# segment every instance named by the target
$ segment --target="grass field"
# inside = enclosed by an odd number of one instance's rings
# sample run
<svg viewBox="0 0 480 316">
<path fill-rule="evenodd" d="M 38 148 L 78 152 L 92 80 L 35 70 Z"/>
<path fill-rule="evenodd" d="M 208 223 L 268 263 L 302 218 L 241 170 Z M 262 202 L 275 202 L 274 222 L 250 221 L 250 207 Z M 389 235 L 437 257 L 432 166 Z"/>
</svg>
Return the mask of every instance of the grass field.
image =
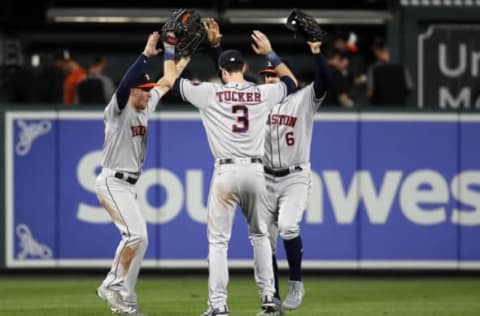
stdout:
<svg viewBox="0 0 480 316">
<path fill-rule="evenodd" d="M 320 315 L 351 316 L 445 316 L 449 315 L 462 316 L 480 316 L 480 279 L 430 278 L 419 279 L 407 278 L 383 279 L 373 278 L 349 278 L 305 277 L 306 296 L 303 305 L 300 309 L 285 314 L 292 316 Z M 5 277 L 0 279 L 0 315 L 64 316 L 87 315 L 110 315 L 109 311 L 104 303 L 96 297 L 95 290 L 102 277 L 87 277 L 37 278 Z M 179 315 L 186 316 L 191 315 L 198 316 L 206 309 L 207 284 L 206 276 L 182 277 L 161 277 L 141 276 L 137 288 L 140 305 L 146 315 Z M 259 301 L 253 277 L 240 276 L 231 278 L 229 288 L 229 304 L 232 316 L 254 316 L 259 309 Z M 286 279 L 282 279 L 281 288 L 285 293 Z"/>
</svg>

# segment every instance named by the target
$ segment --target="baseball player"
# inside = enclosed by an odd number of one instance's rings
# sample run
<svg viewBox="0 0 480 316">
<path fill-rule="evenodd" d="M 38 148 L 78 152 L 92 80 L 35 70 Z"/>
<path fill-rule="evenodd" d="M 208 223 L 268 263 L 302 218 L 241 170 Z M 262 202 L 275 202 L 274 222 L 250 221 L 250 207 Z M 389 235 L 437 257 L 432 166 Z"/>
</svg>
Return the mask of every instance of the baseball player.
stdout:
<svg viewBox="0 0 480 316">
<path fill-rule="evenodd" d="M 304 287 L 301 276 L 302 248 L 302 240 L 300 234 L 300 224 L 304 210 L 306 206 L 311 183 L 310 174 L 310 151 L 312 135 L 314 114 L 325 97 L 329 79 L 329 72 L 323 56 L 320 52 L 321 42 L 307 42 L 315 60 L 315 78 L 314 82 L 290 95 L 272 109 L 268 116 L 265 146 L 264 166 L 266 175 L 267 190 L 270 198 L 269 206 L 274 215 L 269 231 L 273 255 L 273 264 L 275 276 L 276 299 L 280 300 L 278 281 L 278 271 L 275 253 L 279 234 L 283 240 L 289 267 L 288 295 L 282 305 L 284 309 L 296 309 L 301 305 L 304 294 Z M 279 81 L 278 72 L 272 66 L 259 72 L 265 76 L 265 83 L 275 83 Z"/>
<path fill-rule="evenodd" d="M 144 70 L 145 65 L 150 57 L 158 54 L 157 45 L 160 35 L 156 32 L 149 35 L 144 51 L 130 67 L 122 79 L 119 86 L 104 111 L 105 131 L 102 160 L 102 170 L 96 180 L 96 188 L 97 196 L 101 204 L 109 214 L 121 234 L 122 238 L 117 248 L 111 269 L 97 291 L 97 295 L 110 305 L 112 312 L 130 315 L 141 315 L 137 302 L 135 287 L 141 265 L 148 243 L 146 223 L 136 199 L 135 185 L 140 176 L 145 157 L 148 129 L 147 119 L 155 109 L 160 99 L 169 90 L 161 78 L 157 83 L 151 82 Z M 189 61 L 183 60 L 177 64 L 180 73 Z"/>
<path fill-rule="evenodd" d="M 222 79 L 225 84 L 205 83 L 196 84 L 186 79 L 179 78 L 173 62 L 175 53 L 175 47 L 165 42 L 164 65 L 164 75 L 169 86 L 184 99 L 199 109 L 212 153 L 215 159 L 215 168 L 208 199 L 208 211 L 207 234 L 209 245 L 208 261 L 209 265 L 209 274 L 208 287 L 209 291 L 208 308 L 204 316 L 230 315 L 227 305 L 227 286 L 229 277 L 227 259 L 228 244 L 230 239 L 235 209 L 238 204 L 247 221 L 249 228 L 249 238 L 253 246 L 254 254 L 254 267 L 255 277 L 262 300 L 262 307 L 258 315 L 277 315 L 278 311 L 273 301 L 274 285 L 271 255 L 271 248 L 269 244 L 267 226 L 269 217 L 266 205 L 266 190 L 263 166 L 265 122 L 270 108 L 284 99 L 288 93 L 295 90 L 296 82 L 291 79 L 291 73 L 274 52 L 267 37 L 259 31 L 254 31 L 251 36 L 254 43 L 252 47 L 257 54 L 266 55 L 282 78 L 278 84 L 258 85 L 244 80 L 245 63 L 242 54 L 236 50 L 226 50 L 219 56 L 218 63 Z"/>
</svg>

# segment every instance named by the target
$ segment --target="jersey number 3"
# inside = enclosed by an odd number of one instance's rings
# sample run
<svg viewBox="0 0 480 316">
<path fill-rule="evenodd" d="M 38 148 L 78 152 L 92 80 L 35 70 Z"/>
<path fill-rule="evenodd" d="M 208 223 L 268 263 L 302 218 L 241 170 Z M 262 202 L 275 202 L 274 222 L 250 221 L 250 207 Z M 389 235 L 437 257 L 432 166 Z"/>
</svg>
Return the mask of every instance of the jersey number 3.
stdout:
<svg viewBox="0 0 480 316">
<path fill-rule="evenodd" d="M 232 113 L 237 115 L 237 119 L 236 123 L 232 125 L 232 131 L 238 133 L 246 132 L 248 130 L 249 126 L 249 118 L 248 107 L 244 105 L 235 105 L 233 106 L 232 107 Z"/>
</svg>

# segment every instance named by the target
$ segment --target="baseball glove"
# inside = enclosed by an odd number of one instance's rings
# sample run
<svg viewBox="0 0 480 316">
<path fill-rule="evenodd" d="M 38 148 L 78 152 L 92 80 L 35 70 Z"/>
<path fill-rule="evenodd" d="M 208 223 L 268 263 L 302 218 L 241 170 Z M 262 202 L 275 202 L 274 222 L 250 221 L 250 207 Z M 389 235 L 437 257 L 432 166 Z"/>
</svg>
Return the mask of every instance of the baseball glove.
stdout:
<svg viewBox="0 0 480 316">
<path fill-rule="evenodd" d="M 290 30 L 295 32 L 299 32 L 307 41 L 315 42 L 324 40 L 326 33 L 316 21 L 313 17 L 297 9 L 293 9 L 287 18 L 286 27 Z"/>
<path fill-rule="evenodd" d="M 206 32 L 201 22 L 200 16 L 196 11 L 189 9 L 179 9 L 172 12 L 171 16 L 163 26 L 161 32 L 163 41 L 176 46 L 176 58 L 192 56 L 206 37 Z M 174 36 L 171 35 L 173 32 Z"/>
</svg>

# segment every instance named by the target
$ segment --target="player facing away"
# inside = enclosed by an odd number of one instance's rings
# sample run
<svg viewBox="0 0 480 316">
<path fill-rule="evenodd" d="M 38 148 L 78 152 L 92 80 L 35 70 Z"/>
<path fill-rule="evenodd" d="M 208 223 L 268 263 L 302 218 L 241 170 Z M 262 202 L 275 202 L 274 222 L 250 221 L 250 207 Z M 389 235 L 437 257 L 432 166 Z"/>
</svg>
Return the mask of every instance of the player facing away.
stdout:
<svg viewBox="0 0 480 316">
<path fill-rule="evenodd" d="M 208 208 L 207 236 L 209 244 L 208 262 L 209 266 L 208 293 L 208 309 L 202 316 L 230 315 L 227 303 L 227 287 L 229 278 L 227 256 L 228 246 L 231 235 L 235 209 L 238 204 L 248 224 L 249 236 L 254 251 L 254 272 L 262 303 L 261 310 L 257 315 L 277 315 L 278 311 L 273 301 L 274 283 L 267 224 L 269 216 L 266 205 L 266 190 L 262 159 L 264 152 L 264 137 L 267 115 L 272 106 L 281 102 L 296 86 L 289 69 L 284 65 L 273 51 L 267 37 L 259 31 L 254 31 L 252 37 L 255 53 L 267 56 L 281 77 L 281 81 L 276 84 L 257 85 L 244 80 L 245 63 L 242 54 L 236 50 L 227 50 L 220 55 L 218 61 L 219 69 L 224 84 L 212 83 L 208 82 L 196 84 L 187 79 L 179 78 L 174 63 L 175 48 L 165 42 L 164 65 L 164 77 L 175 93 L 199 109 L 211 151 L 215 159 L 215 167 L 208 198 Z"/>
<path fill-rule="evenodd" d="M 157 31 L 149 35 L 144 51 L 128 69 L 104 111 L 105 135 L 102 158 L 102 170 L 96 180 L 96 190 L 99 201 L 111 217 L 113 222 L 120 231 L 122 238 L 116 250 L 116 254 L 109 272 L 97 291 L 97 295 L 108 304 L 112 312 L 129 315 L 142 315 L 138 307 L 135 288 L 141 264 L 147 247 L 148 241 L 146 222 L 139 207 L 136 197 L 135 185 L 141 174 L 146 151 L 148 128 L 148 118 L 154 111 L 160 99 L 169 89 L 163 83 L 163 78 L 156 83 L 150 81 L 144 69 L 149 58 L 158 54 L 157 46 L 160 36 Z M 177 64 L 180 73 L 189 61 L 184 59 Z"/>
<path fill-rule="evenodd" d="M 267 189 L 271 210 L 274 214 L 269 229 L 276 289 L 275 298 L 280 300 L 278 280 L 278 268 L 275 254 L 277 246 L 278 234 L 282 238 L 287 258 L 289 270 L 288 293 L 282 307 L 289 310 L 298 308 L 301 304 L 305 293 L 301 275 L 301 268 L 303 249 L 300 231 L 300 224 L 307 202 L 311 184 L 310 173 L 310 154 L 314 115 L 325 97 L 330 75 L 324 59 L 320 51 L 321 42 L 307 42 L 315 60 L 315 74 L 314 81 L 305 87 L 291 94 L 280 103 L 276 105 L 268 115 L 265 146 L 264 166 L 266 177 Z M 259 72 L 265 75 L 265 83 L 275 83 L 280 80 L 277 72 L 272 66 Z"/>
</svg>

